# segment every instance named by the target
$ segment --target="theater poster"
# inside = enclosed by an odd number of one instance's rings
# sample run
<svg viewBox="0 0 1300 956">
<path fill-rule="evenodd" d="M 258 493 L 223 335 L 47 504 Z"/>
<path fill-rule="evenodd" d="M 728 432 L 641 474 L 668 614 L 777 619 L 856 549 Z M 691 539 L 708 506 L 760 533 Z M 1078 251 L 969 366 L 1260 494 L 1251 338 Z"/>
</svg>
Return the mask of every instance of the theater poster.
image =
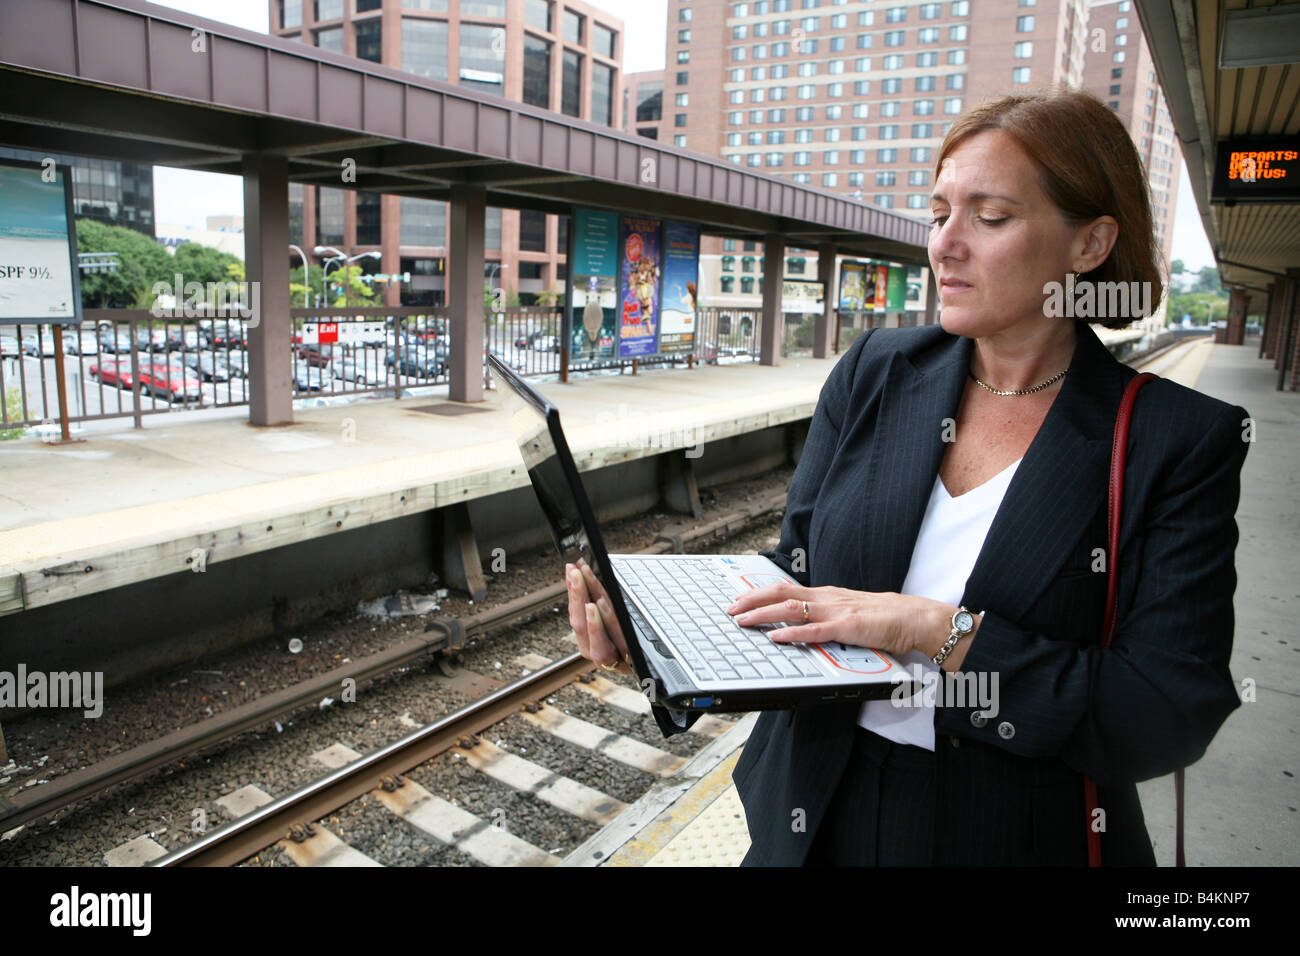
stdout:
<svg viewBox="0 0 1300 956">
<path fill-rule="evenodd" d="M 667 221 L 663 228 L 663 259 L 662 300 L 660 314 L 659 351 L 663 353 L 678 353 L 692 351 L 697 324 L 697 292 L 700 240 L 700 230 L 696 225 Z"/>
<path fill-rule="evenodd" d="M 892 270 L 885 264 L 875 264 L 875 273 L 874 309 L 879 310 L 886 309 L 888 282 L 888 276 Z"/>
<path fill-rule="evenodd" d="M 660 283 L 662 267 L 660 234 L 661 224 L 659 220 L 624 216 L 621 229 L 622 251 L 620 294 L 620 358 L 651 355 L 656 354 L 660 303 Z"/>
<path fill-rule="evenodd" d="M 79 278 L 76 263 L 76 244 L 68 167 L 49 162 L 42 164 L 0 162 L 0 324 L 35 323 L 79 324 L 81 320 Z"/>
<path fill-rule="evenodd" d="M 866 281 L 867 263 L 853 261 L 844 261 L 841 265 L 840 278 L 839 301 L 838 308 L 842 311 L 857 312 L 866 309 L 867 296 Z M 874 287 L 870 293 L 874 296 Z"/>
<path fill-rule="evenodd" d="M 572 359 L 589 361 L 614 357 L 618 311 L 619 218 L 617 214 L 577 208 L 573 218 L 573 333 L 570 349 Z"/>
<path fill-rule="evenodd" d="M 885 309 L 892 312 L 903 312 L 906 306 L 906 269 L 901 267 L 894 267 L 889 269 L 887 280 L 887 292 L 885 300 Z"/>
</svg>

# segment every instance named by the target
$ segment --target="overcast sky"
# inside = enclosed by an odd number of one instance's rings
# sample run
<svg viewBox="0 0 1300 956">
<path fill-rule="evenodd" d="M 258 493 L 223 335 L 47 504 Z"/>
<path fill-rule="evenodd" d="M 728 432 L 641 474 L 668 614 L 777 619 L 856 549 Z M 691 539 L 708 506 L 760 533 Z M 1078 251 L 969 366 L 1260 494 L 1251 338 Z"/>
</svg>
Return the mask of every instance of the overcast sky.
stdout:
<svg viewBox="0 0 1300 956">
<path fill-rule="evenodd" d="M 207 215 L 242 215 L 242 185 L 237 177 L 155 167 L 156 223 L 169 225 L 177 224 L 203 228 Z M 624 68 L 626 72 L 663 69 L 665 56 L 667 0 L 586 0 L 594 6 L 624 20 L 625 36 L 637 41 L 624 43 Z M 1175 212 L 1173 258 L 1183 259 L 1189 269 L 1195 270 L 1214 262 L 1192 194 L 1189 179 L 1179 156 L 1179 195 Z M 265 33 L 268 29 L 269 3 L 265 0 L 166 0 L 158 4 Z"/>
</svg>

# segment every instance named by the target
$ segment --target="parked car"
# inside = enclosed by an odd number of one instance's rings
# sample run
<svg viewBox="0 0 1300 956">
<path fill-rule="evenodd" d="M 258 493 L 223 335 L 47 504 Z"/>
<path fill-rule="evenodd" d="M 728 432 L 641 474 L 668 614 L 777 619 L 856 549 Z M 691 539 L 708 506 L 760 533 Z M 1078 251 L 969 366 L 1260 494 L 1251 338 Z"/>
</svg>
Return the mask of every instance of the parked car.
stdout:
<svg viewBox="0 0 1300 956">
<path fill-rule="evenodd" d="M 178 364 L 174 365 L 160 362 L 154 362 L 140 367 L 140 382 L 142 392 L 147 392 L 171 402 L 184 401 L 201 402 L 201 384 L 198 378 L 190 375 L 183 365 Z"/>
<path fill-rule="evenodd" d="M 336 377 L 342 380 L 351 382 L 368 387 L 385 385 L 386 377 L 379 369 L 353 359 L 345 359 L 336 365 L 334 371 Z"/>
<path fill-rule="evenodd" d="M 243 351 L 233 351 L 226 353 L 218 353 L 215 357 L 215 361 L 218 367 L 222 368 L 226 371 L 228 379 L 237 377 L 247 378 L 249 374 L 249 366 L 247 353 Z"/>
<path fill-rule="evenodd" d="M 198 335 L 210 348 L 245 348 L 247 341 L 247 330 L 242 320 L 222 318 L 200 321 Z"/>
<path fill-rule="evenodd" d="M 142 328 L 136 331 L 136 346 L 140 351 L 165 352 L 167 348 L 166 330 L 162 329 L 151 330 Z"/>
<path fill-rule="evenodd" d="M 224 382 L 229 380 L 230 374 L 225 365 L 217 362 L 215 356 L 209 352 L 199 353 L 195 352 L 185 355 L 184 364 L 205 381 L 216 382 Z"/>
<path fill-rule="evenodd" d="M 317 344 L 299 344 L 294 345 L 295 353 L 299 359 L 306 362 L 310 367 L 323 368 L 330 366 L 334 353 L 332 344 L 321 345 Z"/>
<path fill-rule="evenodd" d="M 200 335 L 198 329 L 181 328 L 167 330 L 166 335 L 167 350 L 172 351 L 199 351 L 201 344 Z"/>
<path fill-rule="evenodd" d="M 537 351 L 560 352 L 560 346 L 558 337 L 541 333 L 532 336 L 531 341 L 532 348 Z"/>
<path fill-rule="evenodd" d="M 125 389 L 130 389 L 134 386 L 131 376 L 131 367 L 129 361 L 121 361 L 111 360 L 103 361 L 90 365 L 88 372 L 89 376 L 105 385 L 115 386 Z"/>
<path fill-rule="evenodd" d="M 82 332 L 77 334 L 69 333 L 65 335 L 65 354 L 86 355 L 98 354 L 100 349 L 97 337 L 92 332 Z"/>
<path fill-rule="evenodd" d="M 391 352 L 387 355 L 386 364 L 394 369 L 398 374 L 412 377 L 425 378 L 435 378 L 444 374 L 447 366 L 445 356 L 439 356 L 431 350 L 422 354 L 415 352 L 403 352 L 399 358 Z"/>
<path fill-rule="evenodd" d="M 101 330 L 99 336 L 99 346 L 101 351 L 116 354 L 129 354 L 132 350 L 132 342 L 129 333 L 123 331 Z"/>
<path fill-rule="evenodd" d="M 325 388 L 328 383 L 321 368 L 308 365 L 298 367 L 293 374 L 294 387 L 296 391 L 319 391 Z"/>
</svg>

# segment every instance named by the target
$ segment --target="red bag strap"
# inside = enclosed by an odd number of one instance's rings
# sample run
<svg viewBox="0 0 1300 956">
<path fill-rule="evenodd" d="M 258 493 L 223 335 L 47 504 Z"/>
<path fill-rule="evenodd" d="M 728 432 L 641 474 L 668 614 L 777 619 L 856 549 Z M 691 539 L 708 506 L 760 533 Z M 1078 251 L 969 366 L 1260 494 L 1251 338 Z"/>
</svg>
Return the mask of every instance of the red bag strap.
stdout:
<svg viewBox="0 0 1300 956">
<path fill-rule="evenodd" d="M 1158 377 L 1151 373 L 1140 373 L 1129 382 L 1122 397 L 1114 431 L 1109 479 L 1108 509 L 1107 596 L 1102 639 L 1100 645 L 1104 650 L 1110 646 L 1116 628 L 1119 542 L 1124 476 L 1129 429 L 1133 409 L 1138 393 L 1143 386 Z M 1100 833 L 1093 829 L 1094 812 L 1097 808 L 1098 798 L 1095 783 L 1091 778 L 1085 778 L 1085 795 L 1089 866 L 1101 866 Z M 1184 849 L 1184 771 L 1179 769 L 1175 774 L 1176 820 L 1176 866 L 1185 866 Z"/>
</svg>

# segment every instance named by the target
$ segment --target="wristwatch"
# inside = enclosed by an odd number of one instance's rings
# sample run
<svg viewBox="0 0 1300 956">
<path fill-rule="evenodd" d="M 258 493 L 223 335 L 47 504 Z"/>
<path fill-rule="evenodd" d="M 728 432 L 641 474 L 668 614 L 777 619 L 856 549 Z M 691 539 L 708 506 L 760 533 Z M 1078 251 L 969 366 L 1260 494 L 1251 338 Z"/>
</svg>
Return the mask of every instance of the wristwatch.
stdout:
<svg viewBox="0 0 1300 956">
<path fill-rule="evenodd" d="M 974 629 L 975 621 L 974 616 L 970 610 L 963 606 L 952 616 L 951 622 L 952 630 L 945 643 L 937 654 L 932 657 L 933 664 L 942 665 L 956 645 L 959 639 L 969 635 Z"/>
</svg>

